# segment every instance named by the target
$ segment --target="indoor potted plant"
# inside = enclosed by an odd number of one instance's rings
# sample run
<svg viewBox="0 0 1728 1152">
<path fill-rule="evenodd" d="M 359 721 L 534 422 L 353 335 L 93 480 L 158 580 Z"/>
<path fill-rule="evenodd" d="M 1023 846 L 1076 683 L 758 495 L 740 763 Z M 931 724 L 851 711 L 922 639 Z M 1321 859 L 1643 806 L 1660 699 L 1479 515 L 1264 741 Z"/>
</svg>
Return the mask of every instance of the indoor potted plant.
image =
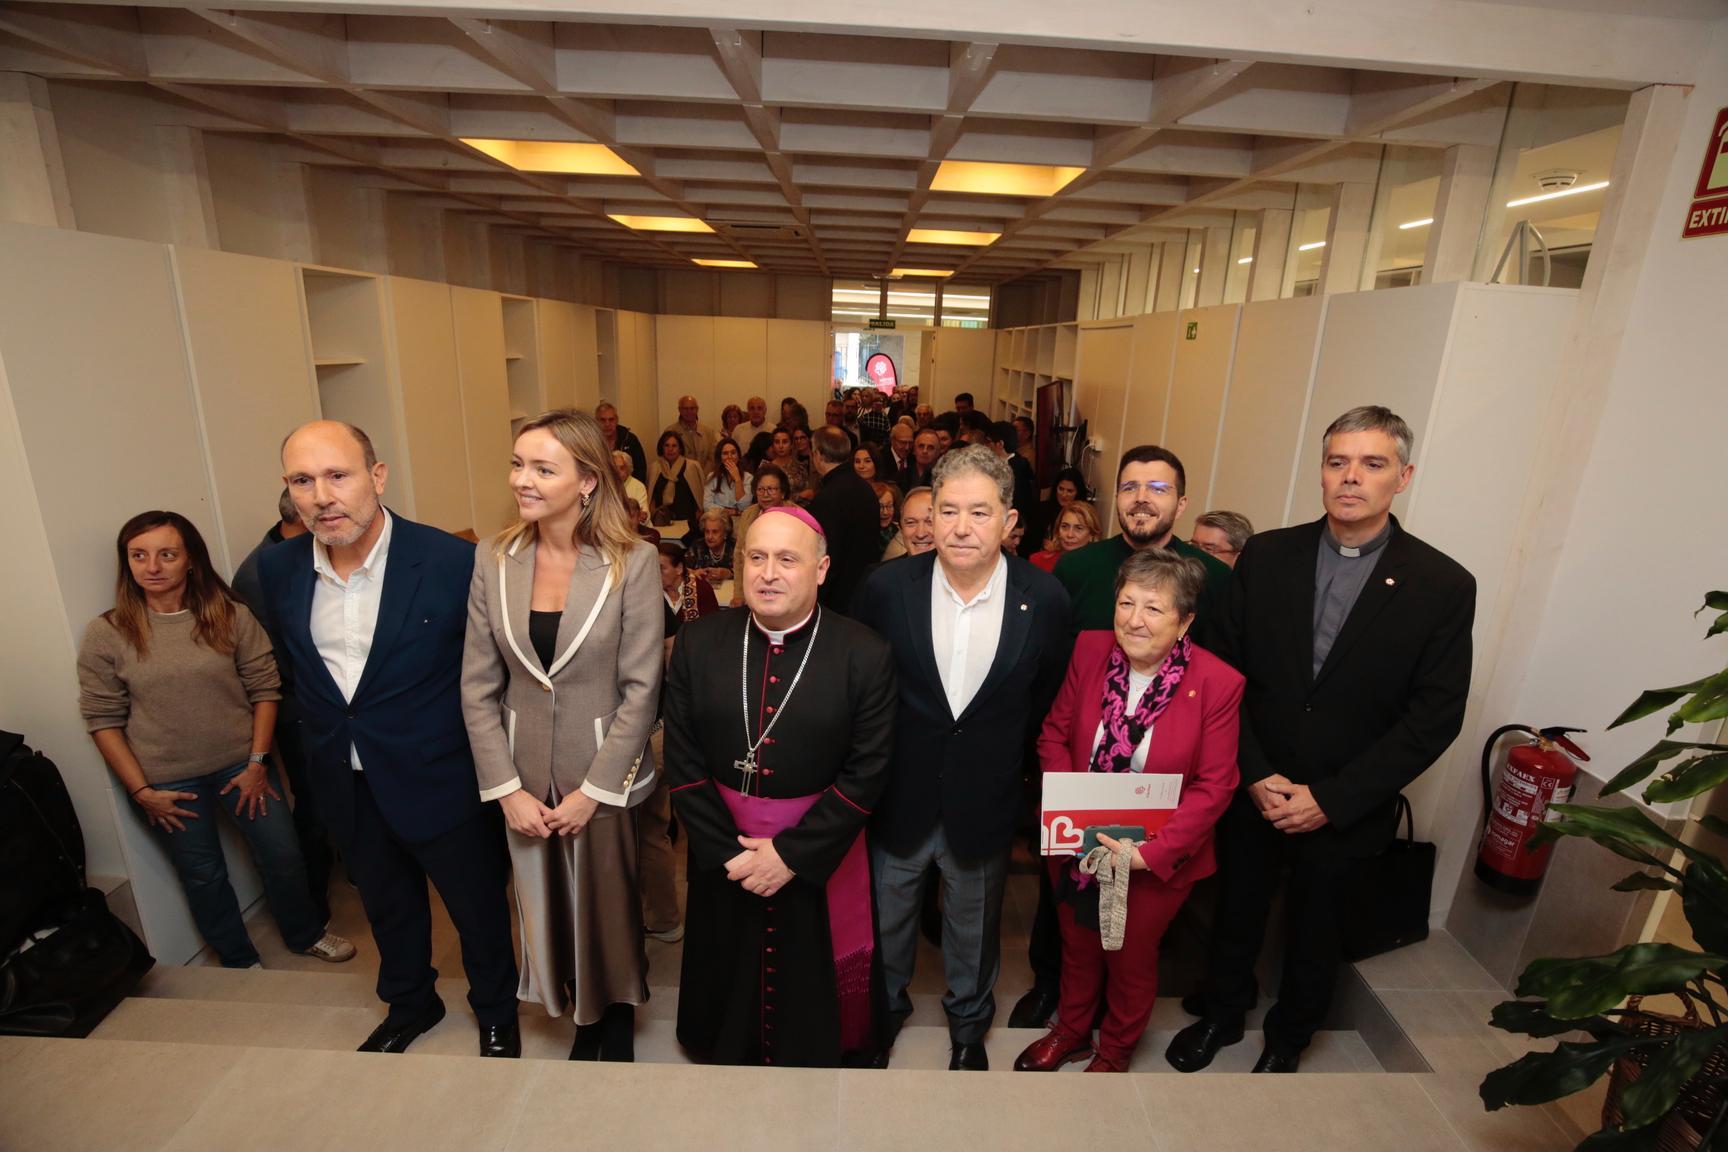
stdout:
<svg viewBox="0 0 1728 1152">
<path fill-rule="evenodd" d="M 1636 806 L 1557 805 L 1550 810 L 1561 819 L 1545 823 L 1531 842 L 1532 847 L 1569 835 L 1587 838 L 1642 867 L 1614 885 L 1615 890 L 1669 890 L 1679 894 L 1697 949 L 1652 942 L 1632 944 L 1605 956 L 1535 960 L 1525 969 L 1515 991 L 1519 999 L 1500 1004 L 1491 1012 L 1493 1026 L 1537 1038 L 1583 1032 L 1587 1040 L 1561 1040 L 1553 1051 L 1532 1053 L 1487 1075 L 1479 1089 L 1486 1108 L 1545 1103 L 1580 1090 L 1612 1073 L 1602 1128 L 1579 1144 L 1581 1150 L 1728 1148 L 1728 938 L 1728 865 L 1717 848 L 1728 842 L 1728 822 L 1709 814 L 1700 818 L 1710 846 L 1686 844 Z M 1615 775 L 1601 790 L 1606 797 L 1654 776 L 1641 795 L 1650 804 L 1689 800 L 1728 781 L 1728 746 L 1664 739 Z M 1609 726 L 1625 724 L 1671 707 L 1666 736 L 1688 723 L 1708 723 L 1728 717 L 1727 669 L 1688 684 L 1646 691 Z M 1683 1018 L 1642 1009 L 1640 997 L 1672 993 L 1686 1006 Z M 1710 592 L 1702 609 L 1718 613 L 1706 636 L 1728 631 L 1728 592 Z"/>
</svg>

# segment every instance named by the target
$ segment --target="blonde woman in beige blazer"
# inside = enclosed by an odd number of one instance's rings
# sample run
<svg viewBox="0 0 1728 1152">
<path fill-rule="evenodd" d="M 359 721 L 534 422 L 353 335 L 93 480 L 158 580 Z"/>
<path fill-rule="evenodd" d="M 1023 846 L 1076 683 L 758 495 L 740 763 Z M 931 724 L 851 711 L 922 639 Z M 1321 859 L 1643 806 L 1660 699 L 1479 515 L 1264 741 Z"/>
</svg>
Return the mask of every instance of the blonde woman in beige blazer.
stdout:
<svg viewBox="0 0 1728 1152">
<path fill-rule="evenodd" d="M 539 1003 L 552 1015 L 573 1014 L 577 1028 L 571 1059 L 632 1060 L 634 1011 L 647 997 L 637 870 L 636 807 L 657 783 L 647 741 L 655 720 L 662 669 L 663 611 L 656 550 L 635 535 L 597 423 L 586 414 L 558 410 L 529 421 L 515 440 L 510 477 L 521 520 L 492 540 L 480 542 L 471 588 L 462 682 L 463 704 L 482 800 L 498 800 L 506 818 L 523 952 L 518 998 Z"/>
</svg>

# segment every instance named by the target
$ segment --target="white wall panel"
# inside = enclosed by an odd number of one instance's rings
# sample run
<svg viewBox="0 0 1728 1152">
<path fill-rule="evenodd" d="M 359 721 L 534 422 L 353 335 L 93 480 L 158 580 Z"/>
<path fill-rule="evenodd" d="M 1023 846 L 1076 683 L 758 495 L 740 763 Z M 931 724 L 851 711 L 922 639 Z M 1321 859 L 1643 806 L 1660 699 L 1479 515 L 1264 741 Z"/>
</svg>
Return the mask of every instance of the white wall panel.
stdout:
<svg viewBox="0 0 1728 1152">
<path fill-rule="evenodd" d="M 1188 538 L 1195 518 L 1209 507 L 1211 478 L 1241 309 L 1236 303 L 1186 311 L 1179 316 L 1180 337 L 1177 341 L 1167 419 L 1162 444 L 1182 460 L 1186 476 L 1187 507 L 1175 526 L 1178 536 Z M 1191 340 L 1187 335 L 1190 324 L 1195 334 Z"/>
<path fill-rule="evenodd" d="M 1326 297 L 1314 296 L 1252 303 L 1243 308 L 1208 507 L 1236 511 L 1248 517 L 1257 530 L 1281 526 L 1292 484 L 1310 481 L 1319 450 L 1301 441 Z"/>
</svg>

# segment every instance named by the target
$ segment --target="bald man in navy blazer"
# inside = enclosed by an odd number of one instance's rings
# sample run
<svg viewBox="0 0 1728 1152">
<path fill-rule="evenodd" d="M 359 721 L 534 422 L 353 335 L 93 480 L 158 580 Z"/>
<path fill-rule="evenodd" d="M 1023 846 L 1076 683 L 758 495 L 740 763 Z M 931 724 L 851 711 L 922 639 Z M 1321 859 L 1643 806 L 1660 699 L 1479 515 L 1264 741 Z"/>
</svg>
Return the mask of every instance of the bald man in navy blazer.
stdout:
<svg viewBox="0 0 1728 1152">
<path fill-rule="evenodd" d="M 518 979 L 510 931 L 505 840 L 496 805 L 482 805 L 459 694 L 474 546 L 454 536 L 389 513 L 380 502 L 387 474 L 363 431 L 339 422 L 321 421 L 297 429 L 283 444 L 284 479 L 310 532 L 259 556 L 259 574 L 277 659 L 292 674 L 301 711 L 308 776 L 351 878 L 359 889 L 381 958 L 376 992 L 390 1009 L 359 1050 L 398 1053 L 445 1016 L 432 963 L 428 880 L 436 887 L 459 935 L 470 1004 L 479 1023 L 481 1056 L 514 1057 L 520 1054 L 516 996 Z"/>
</svg>

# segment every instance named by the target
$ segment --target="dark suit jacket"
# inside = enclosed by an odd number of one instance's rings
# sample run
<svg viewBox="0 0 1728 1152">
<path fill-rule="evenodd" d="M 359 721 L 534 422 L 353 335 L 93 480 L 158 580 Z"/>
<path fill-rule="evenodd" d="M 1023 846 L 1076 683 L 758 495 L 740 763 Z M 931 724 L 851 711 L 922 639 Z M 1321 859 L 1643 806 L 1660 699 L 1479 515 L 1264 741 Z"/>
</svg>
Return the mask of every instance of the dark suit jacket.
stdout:
<svg viewBox="0 0 1728 1152">
<path fill-rule="evenodd" d="M 352 700 L 346 701 L 313 642 L 309 623 L 315 584 L 310 533 L 260 553 L 259 574 L 267 610 L 265 621 L 279 661 L 293 667 L 309 777 L 324 815 L 340 842 L 348 842 L 353 832 L 354 788 L 350 744 L 358 750 L 366 780 L 388 825 L 405 842 L 427 842 L 473 818 L 482 808 L 460 700 L 460 681 L 475 545 L 397 515 L 394 519 L 379 613 L 369 656 Z"/>
<path fill-rule="evenodd" d="M 872 823 L 872 834 L 891 851 L 903 854 L 915 849 L 940 821 L 951 849 L 961 858 L 980 859 L 1010 850 L 1023 794 L 1023 777 L 1029 746 L 1061 684 L 1071 647 L 1066 594 L 1052 576 L 1015 557 L 1004 557 L 1008 571 L 1001 637 L 987 677 L 960 717 L 951 714 L 936 662 L 931 633 L 931 603 L 936 552 L 880 565 L 871 575 L 855 604 L 858 619 L 887 639 L 894 652 L 900 695 L 890 780 Z"/>
<path fill-rule="evenodd" d="M 1154 725 L 1143 772 L 1183 776 L 1182 789 L 1174 815 L 1138 849 L 1153 877 L 1172 886 L 1189 885 L 1215 872 L 1213 830 L 1228 807 L 1238 784 L 1238 725 L 1244 678 L 1217 657 L 1197 645 L 1177 693 Z M 1116 642 L 1113 631 L 1081 632 L 1063 685 L 1044 722 L 1037 744 L 1043 772 L 1089 772 L 1102 711 L 1104 681 Z"/>
<path fill-rule="evenodd" d="M 1471 672 L 1475 580 L 1465 568 L 1396 525 L 1317 677 L 1313 671 L 1313 603 L 1323 521 L 1255 534 L 1238 558 L 1219 632 L 1219 653 L 1246 676 L 1240 746 L 1241 779 L 1244 786 L 1276 773 L 1309 786 L 1330 823 L 1315 833 L 1317 850 L 1330 847 L 1354 856 L 1378 851 L 1390 834 L 1396 795 L 1440 757 L 1461 729 Z"/>
<path fill-rule="evenodd" d="M 831 567 L 819 593 L 820 603 L 840 611 L 848 610 L 865 569 L 881 558 L 878 501 L 870 483 L 860 478 L 849 462 L 837 466 L 824 476 L 807 509 L 823 527 Z"/>
</svg>

